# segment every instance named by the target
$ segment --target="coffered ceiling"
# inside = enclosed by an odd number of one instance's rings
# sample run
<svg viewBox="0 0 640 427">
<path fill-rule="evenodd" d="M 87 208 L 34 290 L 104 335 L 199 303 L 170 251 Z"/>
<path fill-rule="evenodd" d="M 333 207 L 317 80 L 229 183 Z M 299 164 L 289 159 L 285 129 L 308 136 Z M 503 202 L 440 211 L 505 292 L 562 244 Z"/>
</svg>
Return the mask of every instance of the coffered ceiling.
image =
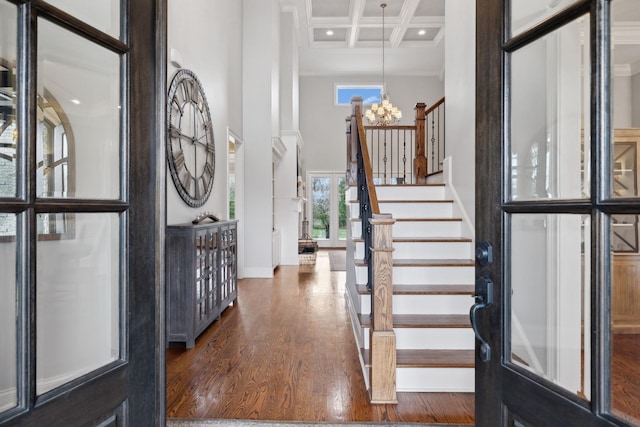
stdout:
<svg viewBox="0 0 640 427">
<path fill-rule="evenodd" d="M 380 48 L 382 33 L 382 9 L 380 0 L 305 0 L 307 24 L 307 43 L 312 47 Z M 385 43 L 390 47 L 424 47 L 436 45 L 442 41 L 444 22 L 444 0 L 385 0 Z"/>
<path fill-rule="evenodd" d="M 301 75 L 371 76 L 372 81 L 380 80 L 382 69 L 382 12 L 381 3 L 386 3 L 384 40 L 385 48 L 385 74 L 401 76 L 411 75 L 444 77 L 444 63 L 445 0 L 281 0 L 284 9 L 295 10 L 299 32 L 299 66 Z M 614 25 L 612 38 L 614 45 L 612 60 L 616 70 L 630 70 L 632 74 L 640 72 L 640 15 L 639 0 L 614 0 L 612 15 Z M 576 0 L 549 0 L 550 8 L 560 10 Z M 529 1 L 520 0 L 520 8 L 524 14 Z M 540 9 L 539 2 L 532 2 L 537 5 L 534 9 Z M 522 16 L 523 20 L 534 18 Z"/>
<path fill-rule="evenodd" d="M 382 59 L 382 0 L 288 0 L 289 5 L 296 9 L 300 27 L 300 74 L 305 75 L 363 75 L 380 76 Z M 444 61 L 444 20 L 445 0 L 383 0 L 386 4 L 384 40 L 385 46 L 385 71 L 387 75 L 441 75 Z"/>
</svg>

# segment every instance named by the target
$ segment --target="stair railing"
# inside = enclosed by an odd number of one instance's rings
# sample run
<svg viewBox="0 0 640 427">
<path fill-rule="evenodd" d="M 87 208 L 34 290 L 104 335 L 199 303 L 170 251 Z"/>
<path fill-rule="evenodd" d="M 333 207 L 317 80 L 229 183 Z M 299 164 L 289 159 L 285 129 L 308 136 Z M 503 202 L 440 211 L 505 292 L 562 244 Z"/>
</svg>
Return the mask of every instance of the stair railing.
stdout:
<svg viewBox="0 0 640 427">
<path fill-rule="evenodd" d="M 392 289 L 392 226 L 395 221 L 390 214 L 381 214 L 374 184 L 373 175 L 362 115 L 362 97 L 353 97 L 352 102 L 352 114 L 347 123 L 347 183 L 357 185 L 357 189 L 364 246 L 364 260 L 367 266 L 367 287 L 371 292 L 370 367 L 370 403 L 397 403 L 396 386 L 396 340 L 393 328 Z"/>
<path fill-rule="evenodd" d="M 424 112 L 425 124 L 425 129 L 424 133 L 426 142 L 426 151 L 428 160 L 427 169 L 427 176 L 442 172 L 444 156 L 446 151 L 445 124 L 445 99 L 444 97 L 437 102 Z"/>
<path fill-rule="evenodd" d="M 366 138 L 372 159 L 372 172 L 375 184 L 410 184 L 415 182 L 413 163 L 415 148 L 416 126 L 397 125 L 377 126 L 365 125 Z"/>
<path fill-rule="evenodd" d="M 365 125 L 366 139 L 370 157 L 374 184 L 425 184 L 429 176 L 442 172 L 442 168 L 446 147 L 444 122 L 445 118 L 444 97 L 427 109 L 425 103 L 417 103 L 415 107 L 415 125 L 391 125 L 385 126 Z M 355 156 L 351 168 L 354 176 L 357 167 Z"/>
</svg>

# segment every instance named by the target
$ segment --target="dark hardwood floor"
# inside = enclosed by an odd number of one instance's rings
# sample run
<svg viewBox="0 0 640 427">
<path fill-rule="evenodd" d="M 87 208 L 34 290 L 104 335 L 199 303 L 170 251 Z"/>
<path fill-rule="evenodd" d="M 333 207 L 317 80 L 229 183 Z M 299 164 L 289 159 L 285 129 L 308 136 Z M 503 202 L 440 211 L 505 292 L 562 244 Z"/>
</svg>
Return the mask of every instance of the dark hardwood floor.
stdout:
<svg viewBox="0 0 640 427">
<path fill-rule="evenodd" d="M 613 412 L 618 416 L 636 425 L 640 425 L 640 334 L 614 334 L 612 345 L 611 382 L 611 397 Z"/>
<path fill-rule="evenodd" d="M 197 340 L 195 348 L 187 350 L 180 346 L 167 349 L 167 414 L 169 418 L 209 418 L 296 421 L 358 422 L 375 421 L 471 424 L 474 420 L 474 395 L 447 393 L 398 393 L 399 405 L 369 405 L 344 297 L 345 272 L 330 272 L 327 252 L 320 251 L 315 267 L 279 267 L 274 279 L 248 279 L 240 281 L 238 303 L 225 311 L 220 320 L 211 325 Z"/>
</svg>

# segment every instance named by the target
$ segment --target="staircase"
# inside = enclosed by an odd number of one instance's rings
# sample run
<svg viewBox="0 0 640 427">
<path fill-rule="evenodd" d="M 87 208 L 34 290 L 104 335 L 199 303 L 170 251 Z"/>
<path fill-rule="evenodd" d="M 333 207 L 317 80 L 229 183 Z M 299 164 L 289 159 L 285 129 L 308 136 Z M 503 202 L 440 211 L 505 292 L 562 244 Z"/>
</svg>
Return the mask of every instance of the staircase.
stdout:
<svg viewBox="0 0 640 427">
<path fill-rule="evenodd" d="M 469 319 L 469 309 L 473 303 L 474 283 L 474 268 L 472 240 L 462 236 L 462 219 L 453 217 L 453 201 L 445 198 L 446 184 L 425 184 L 421 185 L 387 185 L 375 186 L 381 213 L 391 213 L 395 222 L 392 227 L 393 247 L 392 281 L 393 285 L 393 328 L 396 338 L 396 391 L 401 392 L 474 392 L 474 336 Z M 367 388 L 370 389 L 369 331 L 371 327 L 371 295 L 367 288 L 367 265 L 363 262 L 364 250 L 356 188 L 350 186 L 346 197 L 350 203 L 347 248 L 347 280 L 346 295 Z"/>
</svg>

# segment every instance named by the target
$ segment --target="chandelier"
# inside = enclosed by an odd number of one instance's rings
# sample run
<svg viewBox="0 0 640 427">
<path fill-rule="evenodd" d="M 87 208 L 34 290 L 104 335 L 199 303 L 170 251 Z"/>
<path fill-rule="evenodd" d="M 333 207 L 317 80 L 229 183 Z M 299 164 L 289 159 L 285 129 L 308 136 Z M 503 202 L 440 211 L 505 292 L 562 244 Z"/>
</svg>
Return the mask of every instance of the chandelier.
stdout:
<svg viewBox="0 0 640 427">
<path fill-rule="evenodd" d="M 385 40 L 385 9 L 387 4 L 383 2 L 380 6 L 382 9 L 382 83 L 381 104 L 373 103 L 370 109 L 365 110 L 365 116 L 371 125 L 384 126 L 394 124 L 398 122 L 402 118 L 402 114 L 398 107 L 392 105 L 386 92 L 385 73 L 384 38 Z"/>
</svg>

